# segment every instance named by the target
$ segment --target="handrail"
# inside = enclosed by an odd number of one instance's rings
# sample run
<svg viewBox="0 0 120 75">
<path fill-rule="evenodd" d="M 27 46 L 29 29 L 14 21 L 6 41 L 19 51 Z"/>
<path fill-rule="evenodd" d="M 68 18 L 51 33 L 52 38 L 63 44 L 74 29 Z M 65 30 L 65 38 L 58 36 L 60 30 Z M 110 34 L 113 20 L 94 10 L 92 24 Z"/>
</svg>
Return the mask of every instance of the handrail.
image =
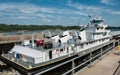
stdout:
<svg viewBox="0 0 120 75">
<path fill-rule="evenodd" d="M 117 72 L 120 67 L 120 61 L 118 62 L 119 64 L 115 70 L 113 74 L 114 75 L 116 75 Z"/>
</svg>

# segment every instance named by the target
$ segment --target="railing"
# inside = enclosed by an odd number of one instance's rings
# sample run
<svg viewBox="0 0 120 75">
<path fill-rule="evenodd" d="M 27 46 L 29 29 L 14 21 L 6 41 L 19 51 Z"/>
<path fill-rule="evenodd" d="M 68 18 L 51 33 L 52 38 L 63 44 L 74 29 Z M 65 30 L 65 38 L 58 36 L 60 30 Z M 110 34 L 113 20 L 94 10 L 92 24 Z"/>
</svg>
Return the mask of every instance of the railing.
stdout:
<svg viewBox="0 0 120 75">
<path fill-rule="evenodd" d="M 119 60 L 119 64 L 113 74 L 113 75 L 119 75 L 120 74 L 119 71 L 120 73 L 120 62 Z M 119 73 L 119 74 L 118 74 L 118 73 Z"/>
<path fill-rule="evenodd" d="M 100 46 L 95 47 L 88 50 L 82 51 L 83 52 L 78 53 L 79 56 L 76 57 L 72 59 L 66 61 L 62 63 L 52 67 L 41 72 L 36 73 L 35 75 L 40 75 L 44 73 L 54 69 L 65 64 L 72 62 L 75 62 L 73 61 L 81 57 L 82 57 L 81 53 L 84 55 L 88 54 L 87 53 L 87 51 L 90 52 L 91 51 L 92 52 L 107 45 L 108 45 L 114 41 L 111 41 L 111 42 L 103 44 Z M 113 43 L 112 47 L 111 47 L 104 51 L 101 51 L 101 53 L 95 56 L 83 63 L 78 66 L 75 67 L 68 71 L 63 74 L 64 75 L 65 75 L 73 71 L 74 71 L 74 69 L 78 68 L 78 67 L 83 65 L 96 58 L 96 57 L 101 55 L 102 57 L 102 54 L 108 51 L 115 46 L 114 45 Z M 85 51 L 85 54 L 84 53 Z"/>
<path fill-rule="evenodd" d="M 108 52 L 112 47 L 113 49 L 113 46 L 104 51 L 100 51 L 102 52 L 93 57 L 90 57 L 90 59 L 75 67 L 74 67 L 70 70 L 62 74 L 63 75 L 69 75 L 67 74 L 72 73 L 72 75 L 74 74 L 74 70 L 75 70 L 80 67 L 88 63 L 89 61 L 91 66 L 91 60 L 92 60 L 98 57 L 98 56 L 102 56 L 102 54 Z M 72 64 L 74 61 L 75 60 L 72 60 Z"/>
</svg>

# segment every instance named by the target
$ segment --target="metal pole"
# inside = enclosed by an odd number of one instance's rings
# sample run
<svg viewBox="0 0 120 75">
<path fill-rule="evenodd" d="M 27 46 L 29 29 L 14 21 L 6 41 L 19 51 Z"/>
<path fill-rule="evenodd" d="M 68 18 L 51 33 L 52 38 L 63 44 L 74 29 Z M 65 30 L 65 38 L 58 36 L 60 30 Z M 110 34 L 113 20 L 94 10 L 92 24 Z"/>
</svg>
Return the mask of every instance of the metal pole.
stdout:
<svg viewBox="0 0 120 75">
<path fill-rule="evenodd" d="M 34 35 L 33 34 L 35 33 L 32 33 L 32 38 L 31 43 L 31 47 L 34 47 Z"/>
<path fill-rule="evenodd" d="M 119 60 L 119 64 L 113 74 L 113 75 L 117 75 L 116 74 L 120 66 L 120 62 Z"/>
<path fill-rule="evenodd" d="M 103 50 L 101 47 L 101 57 L 102 59 Z"/>
<path fill-rule="evenodd" d="M 115 45 L 116 41 L 114 41 L 114 47 L 115 49 Z"/>
<path fill-rule="evenodd" d="M 108 51 L 107 53 L 109 53 L 106 55 L 109 55 L 110 51 L 109 47 L 110 48 L 109 44 L 108 43 L 107 47 Z"/>
<path fill-rule="evenodd" d="M 93 66 L 92 65 L 92 52 L 90 52 L 90 63 L 89 67 Z"/>
<path fill-rule="evenodd" d="M 103 51 L 101 47 L 100 49 L 100 61 L 102 58 L 102 52 L 103 54 L 102 50 Z"/>
<path fill-rule="evenodd" d="M 74 69 L 75 65 L 74 60 L 72 62 L 72 67 L 73 71 L 72 69 L 72 75 L 74 75 L 75 71 Z"/>
<path fill-rule="evenodd" d="M 118 46 L 119 44 L 119 38 L 118 40 Z"/>
</svg>

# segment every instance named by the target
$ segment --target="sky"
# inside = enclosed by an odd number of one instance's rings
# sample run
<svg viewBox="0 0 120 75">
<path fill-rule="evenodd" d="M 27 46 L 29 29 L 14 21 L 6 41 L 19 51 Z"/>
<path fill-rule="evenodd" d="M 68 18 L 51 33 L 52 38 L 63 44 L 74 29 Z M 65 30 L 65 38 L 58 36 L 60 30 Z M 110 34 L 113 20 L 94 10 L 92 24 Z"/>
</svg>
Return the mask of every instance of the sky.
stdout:
<svg viewBox="0 0 120 75">
<path fill-rule="evenodd" d="M 120 24 L 120 0 L 0 0 L 0 23 L 9 24 L 13 24 L 30 25 L 32 24 L 37 25 L 78 25 L 78 20 L 80 25 L 86 25 L 88 23 L 88 19 L 89 19 L 88 15 L 97 15 L 101 16 L 105 19 L 106 23 L 107 23 L 111 26 L 119 26 Z"/>
</svg>

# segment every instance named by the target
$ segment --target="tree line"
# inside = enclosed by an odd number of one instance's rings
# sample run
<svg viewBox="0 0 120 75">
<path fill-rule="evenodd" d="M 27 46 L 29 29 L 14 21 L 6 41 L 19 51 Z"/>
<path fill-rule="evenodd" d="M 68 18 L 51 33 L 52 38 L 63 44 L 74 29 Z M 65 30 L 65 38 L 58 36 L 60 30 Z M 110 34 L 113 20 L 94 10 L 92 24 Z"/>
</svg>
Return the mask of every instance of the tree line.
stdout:
<svg viewBox="0 0 120 75">
<path fill-rule="evenodd" d="M 1 24 L 0 25 L 0 31 L 13 31 L 26 30 L 33 30 L 31 31 L 36 30 L 43 30 L 54 29 L 52 30 L 59 29 L 63 30 L 74 29 L 80 29 L 80 27 L 78 26 L 69 26 L 55 25 L 16 25 L 18 24 L 13 25 Z"/>
<path fill-rule="evenodd" d="M 80 29 L 80 27 L 75 25 L 71 26 L 55 25 L 20 25 L 16 24 L 12 25 L 14 24 L 9 25 L 5 24 L 0 24 L 0 30 L 1 32 L 8 31 L 13 31 L 26 30 L 32 30 L 30 31 L 39 30 L 45 30 L 54 29 L 52 30 L 58 29 L 63 30 L 67 30 L 70 29 L 68 30 L 75 29 Z M 120 29 L 120 27 L 108 27 L 107 29 L 115 30 L 118 29 L 116 30 Z"/>
<path fill-rule="evenodd" d="M 115 30 L 120 30 L 120 27 L 116 26 L 110 26 L 106 29 Z"/>
</svg>

